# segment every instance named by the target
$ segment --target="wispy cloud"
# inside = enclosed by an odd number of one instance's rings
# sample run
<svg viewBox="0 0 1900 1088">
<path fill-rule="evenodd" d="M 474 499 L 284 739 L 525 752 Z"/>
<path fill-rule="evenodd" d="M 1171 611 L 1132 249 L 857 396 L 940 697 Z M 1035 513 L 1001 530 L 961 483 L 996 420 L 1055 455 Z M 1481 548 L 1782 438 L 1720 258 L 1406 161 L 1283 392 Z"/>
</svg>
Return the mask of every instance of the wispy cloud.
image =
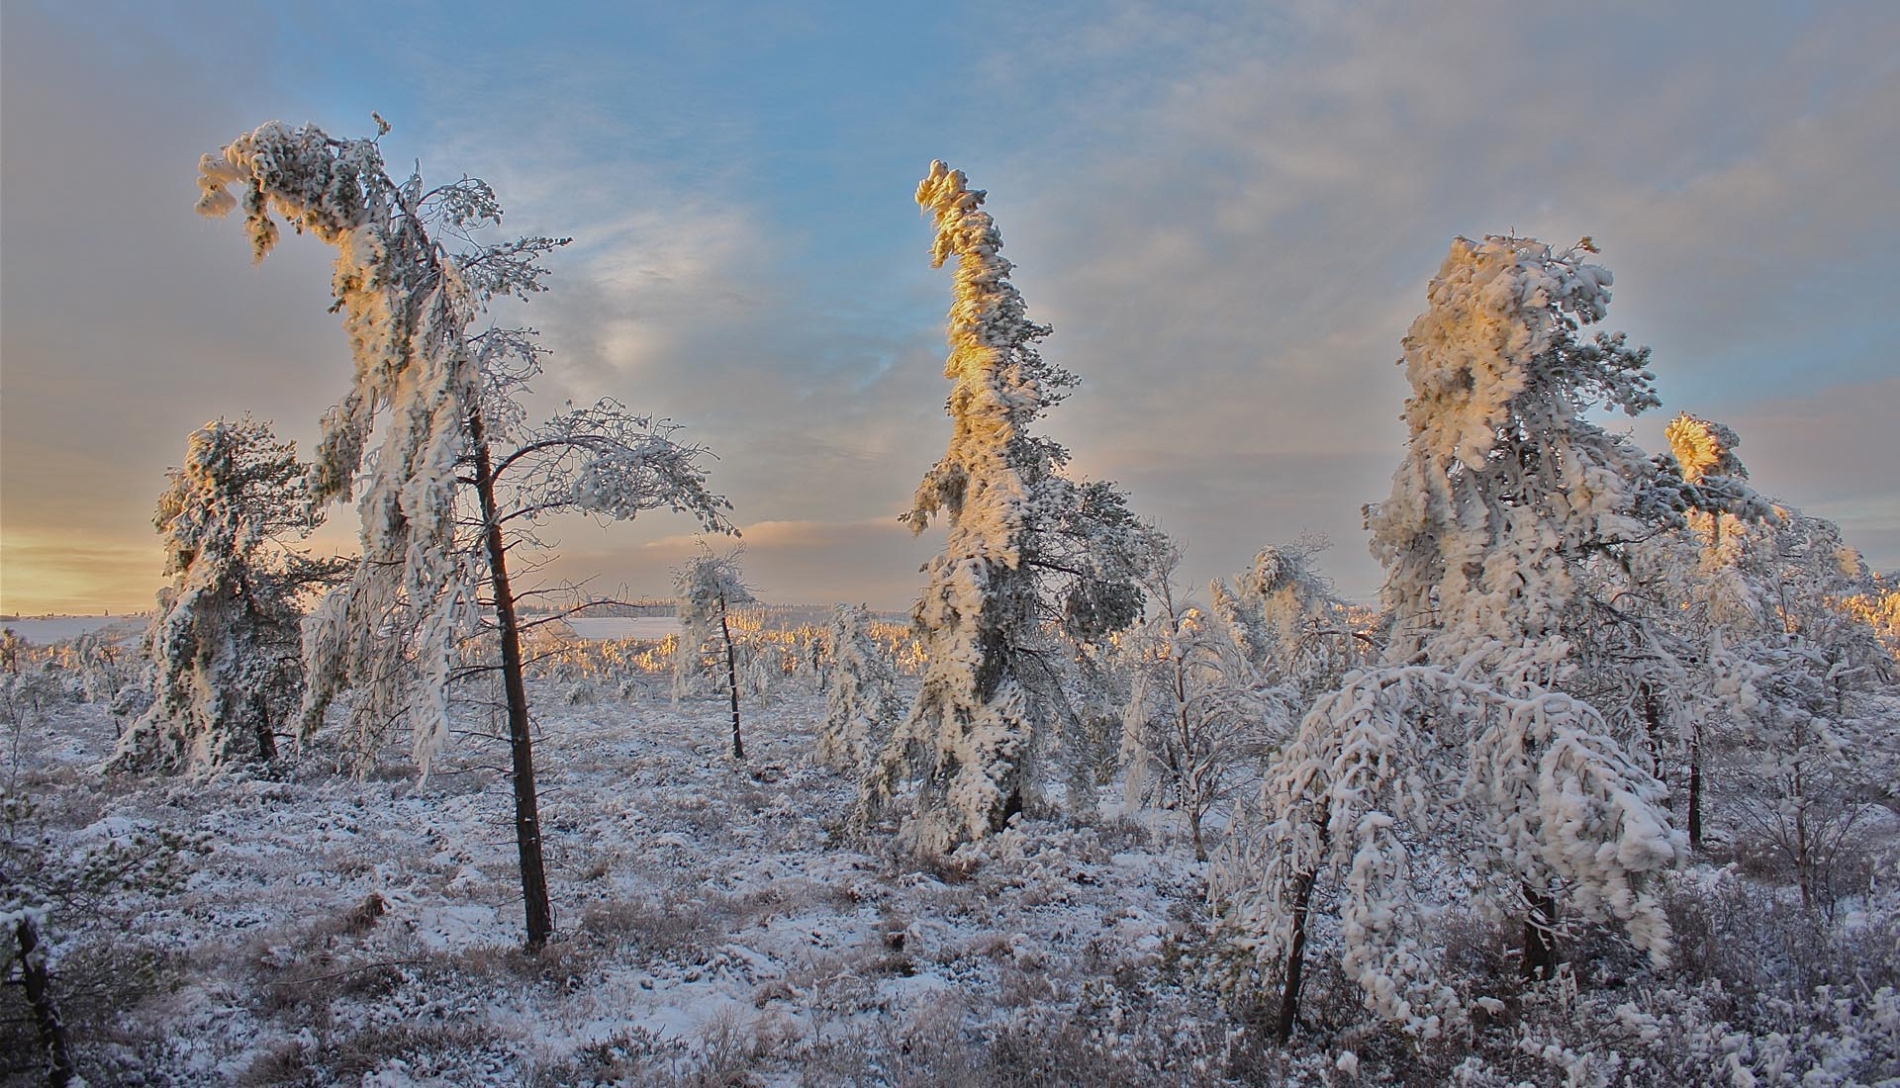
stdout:
<svg viewBox="0 0 1900 1088">
<path fill-rule="evenodd" d="M 1899 494 L 1879 464 L 1897 315 L 1885 262 L 1900 234 L 1900 15 L 1881 3 L 1725 5 L 1722 12 L 1630 4 L 1561 11 L 1514 3 L 987 3 L 924 28 L 874 12 L 599 8 L 536 16 L 497 7 L 470 28 L 365 6 L 244 16 L 194 36 L 142 6 L 100 14 L 10 5 L 4 44 L 5 517 L 8 534 L 79 528 L 91 539 L 146 546 L 150 504 L 191 427 L 250 409 L 306 444 L 348 374 L 322 247 L 298 238 L 253 270 L 232 224 L 189 215 L 192 159 L 271 115 L 362 131 L 372 106 L 392 113 L 391 162 L 488 178 L 510 210 L 507 230 L 575 236 L 546 295 L 499 318 L 538 326 L 555 353 L 542 400 L 612 396 L 675 420 L 718 454 L 712 477 L 743 523 L 808 525 L 797 542 L 762 530 L 753 557 L 771 593 L 905 603 L 922 547 L 890 522 L 946 441 L 941 331 L 949 276 L 930 269 L 909 188 L 936 155 L 987 188 L 1033 316 L 1057 326 L 1047 351 L 1086 382 L 1045 424 L 1089 475 L 1125 482 L 1138 508 L 1187 541 L 1192 578 L 1237 568 L 1258 545 L 1317 528 L 1337 540 L 1326 562 L 1349 593 L 1370 593 L 1379 575 L 1363 548 L 1358 508 L 1383 496 L 1401 449 L 1399 342 L 1452 235 L 1510 229 L 1562 243 L 1593 234 L 1618 278 L 1610 323 L 1653 345 L 1666 400 L 1744 425 L 1751 465 L 1788 500 L 1839 514 L 1876 564 L 1900 565 L 1887 517 Z M 651 542 L 682 527 L 657 516 L 618 530 L 565 529 L 560 570 L 664 589 Z M 319 48 L 319 21 L 378 28 L 344 54 Z"/>
</svg>

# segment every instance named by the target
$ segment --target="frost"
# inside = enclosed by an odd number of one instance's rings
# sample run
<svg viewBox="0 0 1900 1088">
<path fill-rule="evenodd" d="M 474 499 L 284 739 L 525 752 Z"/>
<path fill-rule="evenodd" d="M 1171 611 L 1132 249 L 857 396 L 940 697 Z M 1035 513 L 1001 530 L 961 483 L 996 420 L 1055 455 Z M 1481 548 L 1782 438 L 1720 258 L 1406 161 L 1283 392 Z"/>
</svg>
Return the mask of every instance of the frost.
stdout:
<svg viewBox="0 0 1900 1088">
<path fill-rule="evenodd" d="M 828 640 L 830 651 L 826 716 L 817 738 L 816 757 L 825 764 L 861 780 L 867 773 L 872 759 L 884 749 L 901 713 L 895 671 L 870 632 L 871 615 L 865 607 L 839 604 L 834 610 Z"/>
<path fill-rule="evenodd" d="M 916 191 L 917 204 L 934 217 L 933 265 L 957 258 L 944 375 L 954 383 L 947 402 L 953 433 L 946 453 L 921 482 L 905 519 L 917 533 L 941 515 L 950 525 L 945 550 L 927 566 L 928 581 L 913 618 L 928 647 L 921 692 L 865 781 L 859 810 L 867 820 L 883 810 L 913 769 L 922 779 L 906 836 L 921 854 L 938 855 L 998 831 L 1036 797 L 1035 763 L 1064 727 L 1075 737 L 1062 668 L 1040 629 L 1045 616 L 1073 638 L 1102 637 L 1134 620 L 1141 601 L 1128 566 L 1128 546 L 1138 529 L 1120 493 L 1105 483 L 1075 483 L 1059 475 L 1068 451 L 1026 429 L 1076 378 L 1044 361 L 1034 345 L 1050 331 L 1028 320 L 992 217 L 980 209 L 986 193 L 968 188 L 964 174 L 935 161 Z"/>
<path fill-rule="evenodd" d="M 321 520 L 304 487 L 305 466 L 296 460 L 293 445 L 278 442 L 268 426 L 248 419 L 233 423 L 218 419 L 191 434 L 182 467 L 174 471 L 155 515 L 173 584 L 163 591 L 145 642 L 155 668 L 153 705 L 122 737 L 108 768 L 212 771 L 242 759 L 274 759 L 278 727 L 289 725 L 304 677 L 299 652 L 300 597 L 347 570 L 346 562 L 313 560 L 290 549 L 284 538 L 306 536 Z"/>
</svg>

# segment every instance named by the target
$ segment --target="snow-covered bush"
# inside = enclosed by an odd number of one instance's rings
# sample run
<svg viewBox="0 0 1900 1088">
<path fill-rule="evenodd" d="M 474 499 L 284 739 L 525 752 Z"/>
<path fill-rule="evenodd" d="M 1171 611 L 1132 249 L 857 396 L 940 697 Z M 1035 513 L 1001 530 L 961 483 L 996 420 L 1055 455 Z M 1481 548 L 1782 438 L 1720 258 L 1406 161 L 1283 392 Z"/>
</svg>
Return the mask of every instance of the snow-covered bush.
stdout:
<svg viewBox="0 0 1900 1088">
<path fill-rule="evenodd" d="M 879 753 L 902 712 L 897 697 L 895 672 L 870 632 L 871 615 L 866 607 L 841 604 L 835 607 L 829 635 L 826 715 L 818 734 L 816 755 L 820 762 L 841 772 L 859 777 L 867 773 L 871 758 Z"/>
<path fill-rule="evenodd" d="M 41 1070 L 48 1085 L 83 1084 L 67 1019 L 75 995 L 91 1003 L 127 1001 L 140 983 L 122 970 L 131 960 L 127 928 L 136 912 L 177 892 L 187 877 L 193 856 L 206 850 L 203 838 L 113 817 L 73 831 L 46 822 L 31 795 L 0 785 L 0 980 L 9 994 L 17 992 L 26 1009 L 10 1009 L 12 998 L 0 1003 L 0 1040 L 9 1056 L 7 1073 Z M 121 956 L 104 968 L 69 963 L 82 935 L 120 946 Z"/>
<path fill-rule="evenodd" d="M 296 459 L 294 445 L 278 441 L 267 425 L 247 418 L 236 423 L 217 420 L 192 433 L 181 468 L 174 470 L 155 517 L 173 584 L 163 591 L 146 640 L 155 675 L 153 705 L 125 734 L 108 768 L 117 770 L 210 771 L 242 759 L 275 759 L 279 727 L 291 725 L 302 695 L 303 673 L 300 646 L 301 598 L 347 571 L 347 562 L 314 560 L 290 547 L 288 541 L 306 536 L 323 520 L 304 489 L 307 466 Z"/>
<path fill-rule="evenodd" d="M 1328 901 L 1340 920 L 1340 957 L 1375 1012 L 1426 1039 L 1463 1016 L 1463 997 L 1445 985 L 1435 951 L 1420 937 L 1441 865 L 1453 864 L 1469 873 L 1463 892 L 1492 917 L 1529 909 L 1544 941 L 1559 923 L 1549 901 L 1557 897 L 1583 919 L 1615 919 L 1656 963 L 1666 963 L 1672 945 L 1651 878 L 1677 864 L 1685 849 L 1667 819 L 1663 788 L 1605 735 L 1595 710 L 1557 691 L 1518 696 L 1474 678 L 1476 658 L 1465 671 L 1406 665 L 1357 672 L 1309 712 L 1298 734 L 1274 760 L 1257 814 L 1226 860 L 1221 887 L 1244 950 L 1269 974 L 1286 981 L 1286 1009 L 1295 1001 L 1310 915 Z"/>
<path fill-rule="evenodd" d="M 1315 568 L 1314 557 L 1331 545 L 1325 537 L 1311 534 L 1287 544 L 1262 547 L 1246 571 L 1228 581 L 1216 579 L 1210 586 L 1212 612 L 1225 624 L 1249 666 L 1262 682 L 1294 688 L 1305 702 L 1334 687 L 1347 670 L 1372 658 L 1375 637 L 1355 622 L 1350 606 L 1337 596 L 1328 580 Z"/>
<path fill-rule="evenodd" d="M 1197 861 L 1208 860 L 1203 826 L 1211 811 L 1230 803 L 1237 788 L 1257 781 L 1267 755 L 1292 732 L 1296 692 L 1258 682 L 1253 664 L 1235 635 L 1244 628 L 1217 618 L 1181 598 L 1170 579 L 1179 562 L 1179 550 L 1163 542 L 1147 589 L 1153 615 L 1124 640 L 1131 657 L 1132 686 L 1122 719 L 1121 748 L 1129 806 L 1178 808 L 1187 818 L 1190 845 Z"/>
</svg>

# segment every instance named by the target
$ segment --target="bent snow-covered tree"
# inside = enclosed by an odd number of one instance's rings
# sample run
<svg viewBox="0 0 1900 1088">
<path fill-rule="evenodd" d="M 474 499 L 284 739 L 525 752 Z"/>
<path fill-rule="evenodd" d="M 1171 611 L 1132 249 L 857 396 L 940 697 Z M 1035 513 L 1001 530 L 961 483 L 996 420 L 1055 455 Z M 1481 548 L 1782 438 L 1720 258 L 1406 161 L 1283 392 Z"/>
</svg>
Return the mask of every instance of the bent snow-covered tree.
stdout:
<svg viewBox="0 0 1900 1088">
<path fill-rule="evenodd" d="M 173 584 L 164 590 L 146 640 L 155 671 L 153 706 L 125 732 L 108 767 L 114 770 L 209 771 L 246 759 L 269 761 L 277 756 L 277 728 L 292 724 L 302 687 L 299 599 L 308 591 L 343 574 L 348 562 L 312 559 L 290 548 L 289 539 L 305 537 L 322 521 L 305 488 L 306 465 L 296 459 L 294 445 L 276 440 L 268 425 L 245 418 L 236 423 L 218 420 L 191 433 L 183 462 L 160 499 L 155 517 Z"/>
<path fill-rule="evenodd" d="M 466 558 L 453 547 L 459 463 L 468 444 L 470 423 L 478 405 L 479 368 L 468 346 L 468 329 L 483 302 L 483 287 L 429 235 L 431 220 L 462 230 L 495 220 L 500 211 L 486 185 L 468 180 L 426 193 L 418 176 L 398 185 L 386 172 L 375 140 L 335 140 L 311 125 L 296 130 L 272 121 L 200 160 L 200 214 L 222 217 L 240 204 L 226 189 L 238 185 L 255 259 L 261 261 L 280 240 L 275 216 L 337 249 L 332 289 L 350 341 L 356 374 L 347 395 L 326 413 L 311 478 L 314 501 L 348 500 L 359 485 L 358 472 L 369 462 L 360 497 L 362 560 L 350 580 L 324 599 L 307 632 L 310 679 L 304 710 L 304 730 L 315 729 L 329 703 L 347 686 L 358 693 L 350 712 L 354 746 L 366 758 L 390 722 L 410 723 L 417 762 L 424 767 L 447 735 L 447 685 L 457 638 L 474 623 L 475 608 Z M 534 290 L 533 247 L 515 253 L 527 263 L 503 290 Z M 365 458 L 377 416 L 383 416 L 382 440 L 374 458 Z M 392 653 L 389 631 L 413 633 L 407 645 Z"/>
<path fill-rule="evenodd" d="M 518 429 L 522 414 L 512 396 L 537 365 L 529 334 L 494 330 L 471 338 L 469 327 L 493 298 L 541 291 L 541 257 L 566 241 L 539 236 L 483 245 L 473 233 L 500 223 L 501 207 L 487 184 L 469 177 L 428 191 L 417 174 L 398 184 L 387 174 L 375 139 L 336 140 L 312 126 L 294 130 L 273 121 L 200 160 L 200 214 L 219 217 L 239 206 L 227 187 L 240 185 L 254 254 L 260 261 L 279 240 L 273 213 L 338 250 L 332 288 L 351 343 L 356 375 L 348 394 L 327 413 L 311 480 L 315 501 L 348 499 L 361 480 L 361 559 L 350 581 L 328 595 L 304 631 L 309 677 L 302 728 L 312 731 L 341 690 L 355 688 L 350 735 L 360 766 L 366 765 L 389 723 L 409 722 L 414 756 L 423 773 L 448 732 L 448 689 L 459 644 L 479 624 L 479 583 L 491 588 L 509 728 L 517 838 L 530 949 L 542 946 L 551 932 L 516 601 L 506 562 L 510 522 L 525 530 L 545 515 L 574 510 L 620 519 L 661 505 L 693 513 L 713 528 L 725 503 L 706 492 L 695 449 L 672 444 L 666 428 L 606 402 L 560 415 L 537 432 Z M 464 485 L 475 493 L 474 547 L 457 547 L 458 503 Z M 382 439 L 374 458 L 366 450 L 380 415 Z M 451 253 L 436 236 L 459 238 L 467 247 Z M 497 455 L 492 443 L 507 439 L 515 444 Z"/>
<path fill-rule="evenodd" d="M 677 600 L 676 613 L 682 628 L 676 650 L 675 671 L 675 692 L 682 690 L 703 670 L 705 650 L 717 627 L 717 650 L 722 660 L 730 705 L 732 750 L 734 760 L 745 760 L 741 726 L 737 650 L 728 613 L 730 606 L 755 601 L 737 565 L 738 551 L 723 556 L 703 548 L 702 553 L 674 572 Z"/>
<path fill-rule="evenodd" d="M 940 515 L 949 523 L 945 550 L 927 565 L 928 583 L 913 616 L 929 654 L 920 693 L 864 783 L 862 812 L 874 816 L 911 772 L 922 778 L 905 837 L 922 854 L 940 854 L 999 830 L 1035 793 L 1034 761 L 1067 713 L 1060 656 L 1047 644 L 1039 626 L 1045 618 L 1064 623 L 1082 637 L 1098 637 L 1133 622 L 1141 607 L 1130 543 L 1138 527 L 1119 492 L 1106 483 L 1077 484 L 1060 475 L 1068 451 L 1030 433 L 1028 426 L 1077 379 L 1043 360 L 1035 346 L 1050 330 L 1028 320 L 993 218 L 981 209 L 986 193 L 968 188 L 964 174 L 934 161 L 915 198 L 934 219 L 933 265 L 957 260 L 944 375 L 954 383 L 946 405 L 954 430 L 945 456 L 927 473 L 905 518 L 916 533 Z"/>
<path fill-rule="evenodd" d="M 1342 887 L 1340 955 L 1365 989 L 1368 1006 L 1427 1035 L 1457 1010 L 1444 989 L 1428 982 L 1435 969 L 1410 901 L 1422 898 L 1408 857 L 1428 847 L 1458 855 L 1479 874 L 1478 906 L 1524 917 L 1523 970 L 1538 977 L 1554 969 L 1558 905 L 1621 920 L 1636 944 L 1662 959 L 1670 939 L 1647 879 L 1684 858 L 1686 846 L 1671 828 L 1664 789 L 1625 749 L 1598 712 L 1562 688 L 1592 652 L 1581 636 L 1596 604 L 1582 590 L 1585 568 L 1630 542 L 1681 524 L 1680 510 L 1694 496 L 1669 459 L 1653 460 L 1584 417 L 1596 405 L 1635 413 L 1656 404 L 1645 351 L 1628 349 L 1619 334 L 1579 340 L 1576 329 L 1603 318 L 1609 298 L 1607 270 L 1528 239 L 1493 237 L 1478 243 L 1459 238 L 1428 290 L 1430 305 L 1404 338 L 1410 439 L 1387 501 L 1367 510 L 1373 550 L 1387 570 L 1381 598 L 1393 625 L 1383 667 L 1349 673 L 1341 690 L 1315 704 L 1295 741 L 1276 759 L 1250 839 L 1236 853 L 1229 884 L 1247 945 L 1282 982 L 1282 1034 L 1290 1030 L 1317 883 Z"/>
</svg>

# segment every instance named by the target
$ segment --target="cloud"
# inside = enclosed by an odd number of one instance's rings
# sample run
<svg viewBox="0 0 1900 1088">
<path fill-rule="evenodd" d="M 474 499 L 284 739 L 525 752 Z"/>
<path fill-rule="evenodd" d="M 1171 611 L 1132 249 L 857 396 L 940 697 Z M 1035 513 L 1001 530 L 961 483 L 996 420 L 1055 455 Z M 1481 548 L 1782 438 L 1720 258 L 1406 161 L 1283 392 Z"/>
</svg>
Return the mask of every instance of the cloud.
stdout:
<svg viewBox="0 0 1900 1088">
<path fill-rule="evenodd" d="M 1885 256 L 1900 233 L 1900 18 L 1880 4 L 1729 4 L 1722 18 L 1666 6 L 1550 10 L 1501 2 L 1443 5 L 1202 2 L 988 5 L 918 30 L 894 16 L 644 9 L 537 17 L 496 9 L 477 34 L 402 11 L 246 14 L 195 34 L 130 4 L 109 18 L 8 7 L 5 53 L 5 511 L 8 530 L 71 527 L 102 543 L 149 541 L 149 506 L 190 428 L 251 409 L 305 444 L 349 373 L 321 246 L 295 238 L 255 270 L 233 225 L 189 215 L 194 157 L 272 115 L 360 127 L 372 106 L 391 116 L 390 162 L 488 178 L 508 208 L 507 231 L 572 235 L 547 294 L 497 317 L 539 326 L 554 353 L 540 402 L 609 396 L 674 419 L 719 456 L 711 475 L 746 524 L 805 524 L 811 536 L 752 545 L 768 592 L 903 606 L 929 545 L 887 525 L 948 439 L 941 371 L 949 273 L 930 269 L 909 188 L 936 154 L 986 187 L 1033 316 L 1057 327 L 1046 351 L 1085 383 L 1042 427 L 1074 450 L 1080 471 L 1128 485 L 1136 508 L 1190 543 L 1186 575 L 1196 580 L 1239 567 L 1259 545 L 1319 528 L 1337 541 L 1325 562 L 1347 592 L 1369 595 L 1379 576 L 1364 548 L 1358 508 L 1383 496 L 1401 453 L 1399 343 L 1452 236 L 1512 228 L 1562 244 L 1591 233 L 1618 277 L 1611 322 L 1653 346 L 1666 399 L 1743 424 L 1758 477 L 1814 512 L 1836 511 L 1878 564 L 1900 564 L 1886 538 L 1897 488 L 1872 469 L 1896 326 Z M 645 543 L 679 527 L 646 518 L 608 539 L 568 530 L 560 571 L 643 584 L 665 572 Z M 323 22 L 360 28 L 377 26 L 342 54 L 317 47 Z M 1800 423 L 1805 397 L 1828 403 L 1825 423 Z"/>
<path fill-rule="evenodd" d="M 1381 497 L 1404 436 L 1396 419 L 1407 391 L 1392 359 L 1452 235 L 1514 230 L 1561 244 L 1592 233 L 1618 276 L 1610 323 L 1655 346 L 1665 395 L 1687 401 L 1790 393 L 1885 372 L 1894 328 L 1885 255 L 1900 233 L 1900 19 L 1852 4 L 1802 17 L 1744 4 L 1722 21 L 1679 9 L 1549 12 L 1492 2 L 1446 9 L 1400 4 L 1288 5 L 1252 23 L 1226 17 L 1163 37 L 1186 60 L 1139 94 L 1094 94 L 1166 19 L 1149 5 L 1124 5 L 1057 60 L 1081 86 L 1075 125 L 1091 133 L 1056 156 L 1025 155 L 980 176 L 1015 206 L 1000 219 L 1033 313 L 1058 328 L 1050 353 L 1085 377 L 1086 387 L 1050 424 L 1090 467 L 1133 484 L 1136 503 L 1191 540 L 1188 566 L 1201 576 L 1225 568 L 1255 540 L 1288 539 L 1305 526 L 1329 529 L 1340 546 L 1325 558 L 1348 590 L 1365 592 L 1379 577 L 1361 545 L 1358 506 Z M 1892 482 L 1807 463 L 1785 478 L 1794 497 L 1851 488 L 1859 504 L 1892 504 Z M 1845 402 L 1833 422 L 1849 434 L 1880 435 L 1878 401 Z"/>
</svg>

